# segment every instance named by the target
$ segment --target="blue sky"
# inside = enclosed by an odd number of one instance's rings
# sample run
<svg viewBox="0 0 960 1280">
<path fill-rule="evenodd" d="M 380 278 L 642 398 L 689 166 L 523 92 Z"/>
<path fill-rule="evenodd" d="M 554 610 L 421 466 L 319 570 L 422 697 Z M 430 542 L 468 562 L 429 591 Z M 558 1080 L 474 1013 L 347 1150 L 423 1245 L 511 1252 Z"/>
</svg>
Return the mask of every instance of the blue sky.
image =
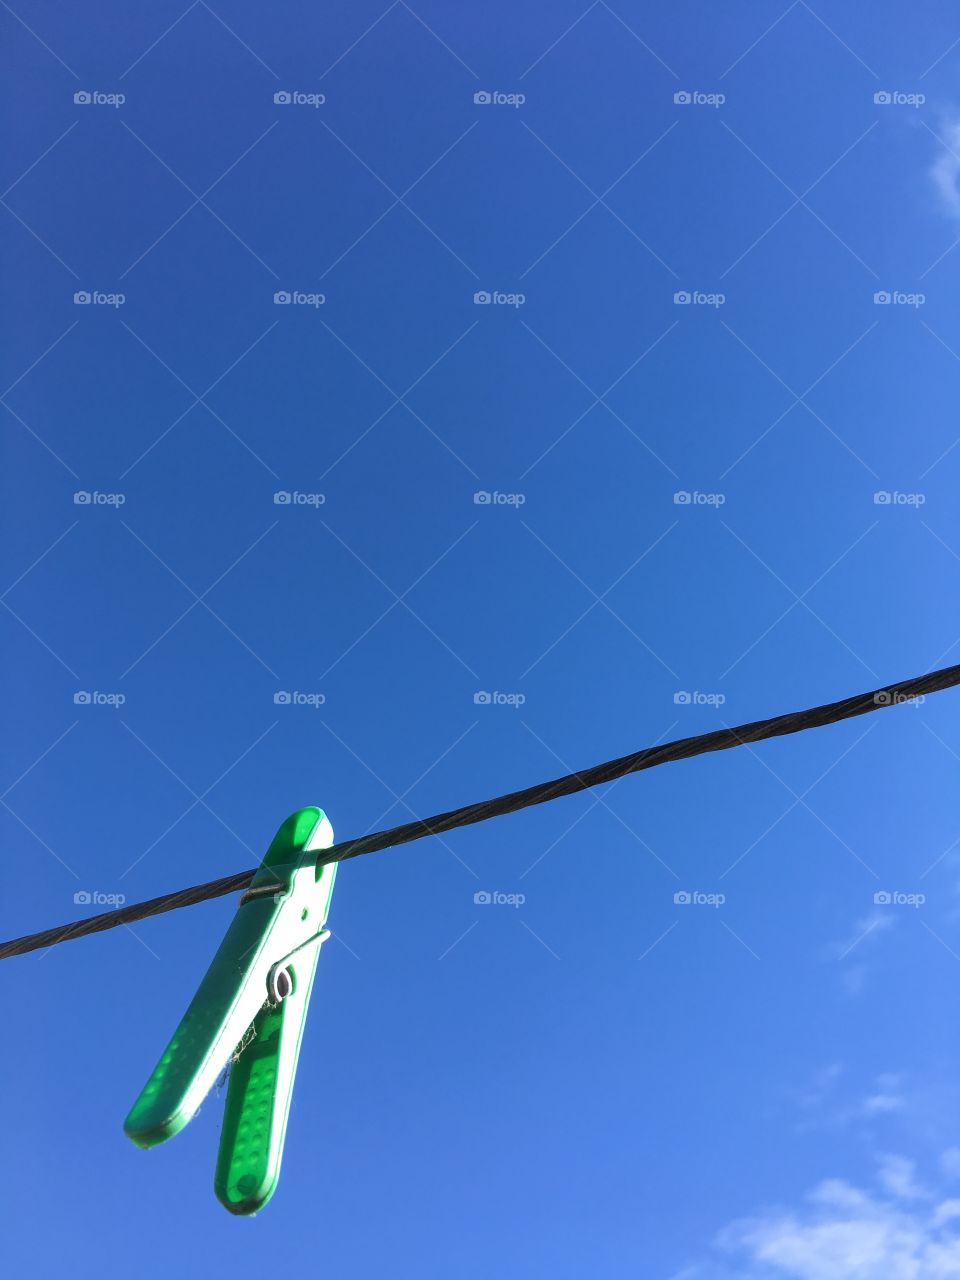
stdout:
<svg viewBox="0 0 960 1280">
<path fill-rule="evenodd" d="M 515 788 L 656 742 L 822 702 L 956 661 L 960 354 L 960 23 L 949 4 L 811 4 L 435 3 L 70 5 L 21 0 L 0 10 L 5 43 L 3 584 L 5 938 L 254 865 L 289 811 L 320 803 L 341 839 Z M 178 1140 L 145 1156 L 122 1136 L 122 1120 L 199 982 L 236 905 L 227 898 L 4 965 L 14 1028 L 2 1073 L 8 1107 L 2 1255 L 32 1277 L 321 1265 L 345 1275 L 631 1277 L 695 1280 L 935 1280 L 960 1275 L 960 1137 L 955 1006 L 960 967 L 954 693 L 828 729 L 668 767 L 522 814 L 347 864 L 340 871 L 303 1049 L 280 1192 L 253 1223 L 229 1219 L 211 1195 L 222 1102 L 213 1096 Z"/>
</svg>

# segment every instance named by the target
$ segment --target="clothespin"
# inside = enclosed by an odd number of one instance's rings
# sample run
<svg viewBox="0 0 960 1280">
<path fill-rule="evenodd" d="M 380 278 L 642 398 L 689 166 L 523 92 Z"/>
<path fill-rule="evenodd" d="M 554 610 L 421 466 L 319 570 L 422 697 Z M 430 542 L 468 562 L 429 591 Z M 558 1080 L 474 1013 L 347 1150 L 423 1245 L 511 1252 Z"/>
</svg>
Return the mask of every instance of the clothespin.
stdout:
<svg viewBox="0 0 960 1280">
<path fill-rule="evenodd" d="M 325 928 L 336 871 L 336 863 L 317 868 L 316 851 L 332 846 L 333 830 L 323 811 L 311 806 L 294 813 L 280 827 L 182 1021 L 124 1123 L 125 1132 L 139 1147 L 150 1148 L 176 1135 L 194 1115 L 228 1060 L 232 1059 L 215 1179 L 216 1196 L 231 1213 L 254 1214 L 268 1202 L 277 1184 L 300 1045 L 320 947 L 330 935 Z"/>
</svg>

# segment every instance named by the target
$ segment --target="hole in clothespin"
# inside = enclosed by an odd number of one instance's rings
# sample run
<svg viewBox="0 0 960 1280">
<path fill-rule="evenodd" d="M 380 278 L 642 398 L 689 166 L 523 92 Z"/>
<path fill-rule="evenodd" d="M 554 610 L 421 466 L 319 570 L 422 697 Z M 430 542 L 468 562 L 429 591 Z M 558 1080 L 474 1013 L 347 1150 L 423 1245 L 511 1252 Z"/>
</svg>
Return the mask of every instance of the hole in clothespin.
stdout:
<svg viewBox="0 0 960 1280">
<path fill-rule="evenodd" d="M 279 969 L 271 975 L 270 986 L 271 1001 L 277 1005 L 294 991 L 294 980 L 292 968 L 288 967 Z"/>
</svg>

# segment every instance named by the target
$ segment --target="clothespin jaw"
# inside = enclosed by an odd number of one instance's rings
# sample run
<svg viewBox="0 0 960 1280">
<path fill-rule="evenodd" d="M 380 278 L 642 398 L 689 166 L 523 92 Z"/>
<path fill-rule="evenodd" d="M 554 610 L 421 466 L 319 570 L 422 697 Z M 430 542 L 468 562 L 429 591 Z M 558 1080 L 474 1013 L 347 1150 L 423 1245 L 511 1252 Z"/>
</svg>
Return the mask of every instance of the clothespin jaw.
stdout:
<svg viewBox="0 0 960 1280">
<path fill-rule="evenodd" d="M 279 829 L 182 1021 L 124 1123 L 125 1132 L 139 1147 L 150 1148 L 177 1134 L 193 1116 L 228 1059 L 233 1056 L 215 1183 L 216 1195 L 232 1213 L 251 1214 L 262 1208 L 276 1189 L 298 1056 L 320 946 L 330 935 L 325 929 L 337 864 L 316 867 L 316 851 L 332 846 L 334 833 L 323 811 L 311 806 L 290 816 Z"/>
</svg>

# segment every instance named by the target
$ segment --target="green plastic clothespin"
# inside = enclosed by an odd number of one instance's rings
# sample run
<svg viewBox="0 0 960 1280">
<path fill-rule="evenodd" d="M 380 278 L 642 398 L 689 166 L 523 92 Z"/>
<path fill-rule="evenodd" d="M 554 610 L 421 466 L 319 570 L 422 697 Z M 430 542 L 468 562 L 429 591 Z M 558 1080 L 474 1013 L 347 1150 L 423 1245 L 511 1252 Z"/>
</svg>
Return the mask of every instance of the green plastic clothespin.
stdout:
<svg viewBox="0 0 960 1280">
<path fill-rule="evenodd" d="M 124 1123 L 125 1132 L 139 1147 L 150 1148 L 176 1135 L 194 1115 L 227 1061 L 233 1056 L 215 1179 L 216 1197 L 233 1214 L 253 1214 L 263 1207 L 276 1189 L 299 1050 L 320 947 L 330 935 L 325 928 L 336 872 L 336 863 L 317 867 L 316 851 L 333 845 L 333 830 L 323 811 L 312 806 L 295 812 L 279 829 L 182 1021 Z"/>
</svg>

